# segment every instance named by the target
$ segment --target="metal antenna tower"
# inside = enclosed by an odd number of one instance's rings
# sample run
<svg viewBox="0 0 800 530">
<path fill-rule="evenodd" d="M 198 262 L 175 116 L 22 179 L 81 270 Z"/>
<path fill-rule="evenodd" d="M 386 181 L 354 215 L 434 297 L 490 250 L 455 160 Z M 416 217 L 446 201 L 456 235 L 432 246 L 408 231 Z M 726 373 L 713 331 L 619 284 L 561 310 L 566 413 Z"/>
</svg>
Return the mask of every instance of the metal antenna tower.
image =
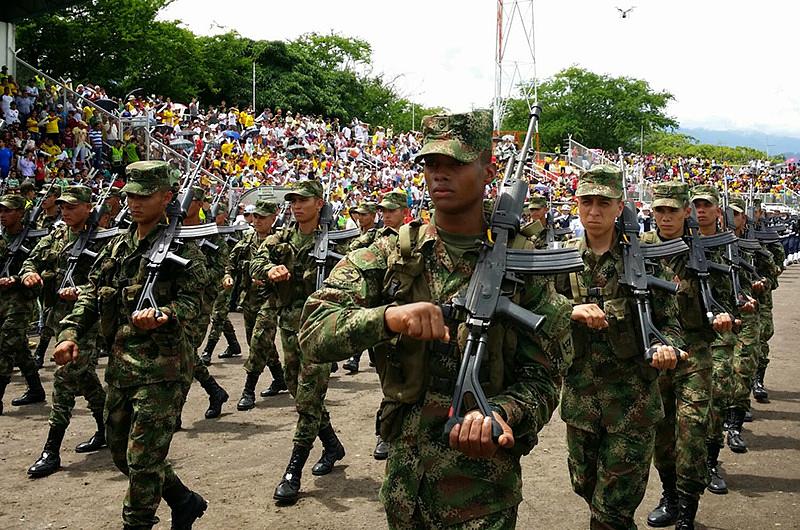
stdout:
<svg viewBox="0 0 800 530">
<path fill-rule="evenodd" d="M 521 96 L 527 102 L 529 109 L 536 100 L 538 95 L 538 84 L 536 72 L 536 52 L 534 34 L 534 0 L 497 0 L 496 52 L 495 57 L 495 91 L 493 103 L 494 126 L 495 130 L 500 130 L 508 99 Z"/>
</svg>

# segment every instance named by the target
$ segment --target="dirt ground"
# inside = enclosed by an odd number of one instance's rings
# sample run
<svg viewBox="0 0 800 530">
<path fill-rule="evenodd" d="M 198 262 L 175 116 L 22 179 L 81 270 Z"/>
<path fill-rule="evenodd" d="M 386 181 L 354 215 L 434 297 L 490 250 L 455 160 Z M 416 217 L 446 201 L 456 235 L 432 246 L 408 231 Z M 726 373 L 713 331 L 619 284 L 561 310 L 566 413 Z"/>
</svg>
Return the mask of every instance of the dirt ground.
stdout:
<svg viewBox="0 0 800 530">
<path fill-rule="evenodd" d="M 288 460 L 296 417 L 289 395 L 260 400 L 252 412 L 236 412 L 235 405 L 244 383 L 243 358 L 213 362 L 211 371 L 232 396 L 219 420 L 202 420 L 208 400 L 199 385 L 193 386 L 183 413 L 183 430 L 174 437 L 169 457 L 184 482 L 207 498 L 210 508 L 194 528 L 311 528 L 318 529 L 385 528 L 385 516 L 376 496 L 382 479 L 383 464 L 372 459 L 374 414 L 380 398 L 377 377 L 364 355 L 361 372 L 353 376 L 338 373 L 332 377 L 327 400 L 333 423 L 348 452 L 331 475 L 313 478 L 309 469 L 322 450 L 316 445 L 306 469 L 301 500 L 293 507 L 276 507 L 271 496 Z M 703 495 L 697 520 L 699 529 L 737 529 L 800 528 L 800 372 L 795 351 L 800 337 L 800 317 L 794 305 L 800 296 L 800 265 L 786 271 L 775 299 L 776 328 L 767 380 L 771 404 L 754 404 L 755 421 L 745 428 L 750 452 L 738 456 L 725 449 L 720 458 L 731 491 L 727 496 Z M 75 454 L 72 447 L 91 436 L 95 425 L 81 398 L 62 449 L 62 471 L 44 479 L 28 480 L 25 469 L 37 459 L 47 434 L 48 404 L 17 408 L 8 403 L 23 391 L 22 379 L 16 374 L 5 395 L 6 413 L 0 419 L 0 529 L 92 529 L 121 527 L 121 503 L 128 482 L 113 466 L 107 449 L 91 456 Z M 519 528 L 577 529 L 588 527 L 588 510 L 584 502 L 571 491 L 566 464 L 565 427 L 556 415 L 541 434 L 539 446 L 524 461 L 524 500 L 519 511 Z M 644 502 L 637 513 L 637 524 L 645 528 L 646 513 L 659 501 L 660 486 L 654 469 Z M 51 390 L 54 365 L 49 361 L 42 373 L 46 389 Z M 159 528 L 169 528 L 170 510 L 162 502 Z M 231 315 L 243 341 L 242 315 Z M 270 382 L 266 374 L 258 387 L 259 392 Z"/>
</svg>

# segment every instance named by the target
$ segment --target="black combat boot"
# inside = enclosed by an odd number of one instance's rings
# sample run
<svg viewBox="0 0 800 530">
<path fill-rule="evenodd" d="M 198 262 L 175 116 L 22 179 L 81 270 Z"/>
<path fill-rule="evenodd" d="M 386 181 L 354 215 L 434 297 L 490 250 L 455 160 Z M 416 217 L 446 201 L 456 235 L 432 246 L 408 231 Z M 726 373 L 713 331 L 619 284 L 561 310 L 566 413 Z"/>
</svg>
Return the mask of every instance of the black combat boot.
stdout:
<svg viewBox="0 0 800 530">
<path fill-rule="evenodd" d="M 105 428 L 102 411 L 93 414 L 97 426 L 97 430 L 88 441 L 78 444 L 75 449 L 75 453 L 84 453 L 95 452 L 107 446 L 105 435 Z"/>
<path fill-rule="evenodd" d="M 332 373 L 332 374 L 337 372 L 339 368 L 338 362 L 334 362 L 332 363 L 331 364 L 331 368 L 330 373 Z"/>
<path fill-rule="evenodd" d="M 708 454 L 707 459 L 707 466 L 710 479 L 707 488 L 711 493 L 718 494 L 727 494 L 728 492 L 727 484 L 718 471 L 718 458 L 721 447 L 715 443 L 707 445 Z"/>
<path fill-rule="evenodd" d="M 0 417 L 3 413 L 3 399 L 6 388 L 10 382 L 10 376 L 0 376 Z"/>
<path fill-rule="evenodd" d="M 260 392 L 260 397 L 271 397 L 277 395 L 282 391 L 287 391 L 288 388 L 284 378 L 283 368 L 280 363 L 276 365 L 268 367 L 273 379 L 272 382 L 268 388 Z"/>
<path fill-rule="evenodd" d="M 237 405 L 237 410 L 242 411 L 249 410 L 255 407 L 255 390 L 260 374 L 251 373 L 247 373 L 247 376 L 244 388 L 240 399 Z"/>
<path fill-rule="evenodd" d="M 342 367 L 350 374 L 355 374 L 359 372 L 359 368 L 361 353 L 360 353 L 353 356 L 343 363 Z"/>
<path fill-rule="evenodd" d="M 695 528 L 694 524 L 699 500 L 697 495 L 691 496 L 680 492 L 678 502 L 678 517 L 675 526 L 675 530 L 694 530 Z"/>
<path fill-rule="evenodd" d="M 203 352 L 200 356 L 200 358 L 204 365 L 209 366 L 212 361 L 212 355 L 218 341 L 209 339 Z"/>
<path fill-rule="evenodd" d="M 752 422 L 753 422 L 753 418 L 752 411 L 750 410 L 746 410 L 745 413 L 743 421 L 747 423 Z"/>
<path fill-rule="evenodd" d="M 747 453 L 747 446 L 741 434 L 742 433 L 745 410 L 737 408 L 735 409 L 730 409 L 730 424 L 727 436 L 727 442 L 730 449 L 736 453 Z"/>
<path fill-rule="evenodd" d="M 323 445 L 323 452 L 320 459 L 312 468 L 312 475 L 319 476 L 328 474 L 331 472 L 336 461 L 343 459 L 345 455 L 345 449 L 339 440 L 331 424 L 319 431 L 319 437 Z"/>
<path fill-rule="evenodd" d="M 757 402 L 762 403 L 769 403 L 768 395 L 768 391 L 764 386 L 764 380 L 766 368 L 758 368 L 753 384 L 752 393 Z"/>
<path fill-rule="evenodd" d="M 66 429 L 63 427 L 57 427 L 51 426 L 49 430 L 48 437 L 39 459 L 26 471 L 31 478 L 41 478 L 52 474 L 59 470 L 60 466 L 60 450 Z"/>
<path fill-rule="evenodd" d="M 201 384 L 202 388 L 205 390 L 209 397 L 209 406 L 205 413 L 205 419 L 211 419 L 216 418 L 220 416 L 223 404 L 229 399 L 229 395 L 216 381 L 212 375 L 207 381 Z"/>
<path fill-rule="evenodd" d="M 171 517 L 172 519 L 171 530 L 190 530 L 197 519 L 202 517 L 208 505 L 204 498 L 197 493 L 189 489 L 176 477 L 175 483 L 165 486 L 162 492 L 162 497 L 171 509 Z"/>
<path fill-rule="evenodd" d="M 382 439 L 383 438 L 378 434 L 375 448 L 373 452 L 373 456 L 375 460 L 385 460 L 388 458 L 389 448 L 389 443 Z"/>
<path fill-rule="evenodd" d="M 25 393 L 12 401 L 12 406 L 21 406 L 43 402 L 45 401 L 45 392 L 42 386 L 38 372 L 34 372 L 33 374 L 25 376 L 28 387 Z"/>
<path fill-rule="evenodd" d="M 41 335 L 40 340 L 34 353 L 34 357 L 35 363 L 37 368 L 42 368 L 44 364 L 44 358 L 50 342 L 50 337 L 46 337 L 45 335 Z"/>
<path fill-rule="evenodd" d="M 310 452 L 310 448 L 305 447 L 295 444 L 286 471 L 274 493 L 273 498 L 281 503 L 294 504 L 298 497 L 301 484 L 302 471 Z"/>
<path fill-rule="evenodd" d="M 650 512 L 647 518 L 647 526 L 659 528 L 674 525 L 678 517 L 678 493 L 676 483 L 676 476 L 663 474 L 661 477 L 662 486 L 663 490 L 661 499 L 657 506 Z"/>
<path fill-rule="evenodd" d="M 223 334 L 228 344 L 227 348 L 223 352 L 219 354 L 219 358 L 229 358 L 241 355 L 242 351 L 232 324 L 230 324 L 228 320 L 223 327 Z"/>
</svg>

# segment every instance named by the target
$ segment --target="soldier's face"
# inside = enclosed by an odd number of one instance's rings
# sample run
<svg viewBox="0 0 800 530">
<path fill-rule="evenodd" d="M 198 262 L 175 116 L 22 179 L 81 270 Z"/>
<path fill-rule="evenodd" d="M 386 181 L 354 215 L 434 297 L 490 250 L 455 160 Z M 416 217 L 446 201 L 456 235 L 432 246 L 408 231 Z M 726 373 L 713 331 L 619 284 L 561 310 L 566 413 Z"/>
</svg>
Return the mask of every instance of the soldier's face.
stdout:
<svg viewBox="0 0 800 530">
<path fill-rule="evenodd" d="M 719 208 L 708 201 L 703 199 L 698 199 L 693 202 L 695 206 L 697 214 L 698 226 L 707 228 L 715 224 L 719 216 Z"/>
<path fill-rule="evenodd" d="M 62 202 L 61 205 L 61 209 L 62 219 L 68 227 L 78 230 L 82 229 L 86 222 L 91 211 L 92 205 L 88 203 L 83 203 L 73 204 Z"/>
<path fill-rule="evenodd" d="M 360 214 L 358 221 L 359 225 L 362 229 L 368 229 L 372 228 L 375 224 L 375 220 L 376 214 L 374 213 L 366 213 L 364 214 Z"/>
<path fill-rule="evenodd" d="M 735 228 L 737 231 L 742 230 L 746 223 L 747 219 L 746 215 L 738 212 L 734 212 L 734 218 Z"/>
<path fill-rule="evenodd" d="M 274 214 L 266 216 L 262 216 L 257 214 L 253 214 L 253 226 L 257 233 L 261 235 L 267 234 L 270 230 L 275 221 L 276 215 Z"/>
<path fill-rule="evenodd" d="M 390 227 L 394 229 L 399 229 L 400 226 L 402 226 L 408 208 L 398 208 L 396 209 L 383 209 L 382 214 L 383 220 L 385 225 Z"/>
<path fill-rule="evenodd" d="M 590 237 L 596 237 L 608 233 L 608 231 L 613 229 L 616 218 L 620 215 L 623 209 L 624 205 L 622 201 L 618 199 L 613 199 L 597 195 L 587 195 L 578 198 L 578 213 L 581 221 L 587 232 Z"/>
<path fill-rule="evenodd" d="M 56 199 L 55 195 L 49 195 L 43 200 L 42 204 L 42 208 L 46 210 L 54 206 L 55 204 Z"/>
<path fill-rule="evenodd" d="M 15 226 L 20 223 L 24 214 L 24 209 L 11 209 L 5 206 L 0 205 L 0 224 L 5 228 L 10 228 Z"/>
<path fill-rule="evenodd" d="M 666 238 L 671 239 L 681 236 L 683 233 L 685 219 L 690 215 L 690 208 L 681 209 L 667 206 L 657 206 L 654 211 L 654 217 L 659 230 L 662 236 Z"/>
<path fill-rule="evenodd" d="M 298 223 L 307 223 L 312 221 L 317 218 L 323 205 L 323 200 L 315 197 L 302 197 L 294 195 L 296 196 L 292 196 L 291 207 L 294 216 Z"/>
<path fill-rule="evenodd" d="M 453 215 L 460 214 L 474 207 L 478 204 L 482 205 L 485 188 L 494 178 L 496 174 L 496 167 L 491 163 L 485 163 L 479 159 L 469 164 L 462 163 L 451 157 L 439 154 L 425 155 L 424 171 L 429 193 L 437 211 Z"/>
<path fill-rule="evenodd" d="M 133 220 L 138 224 L 147 224 L 156 222 L 163 217 L 167 205 L 171 200 L 173 195 L 171 191 L 157 191 L 150 195 L 142 195 L 128 194 L 128 204 L 130 213 Z"/>
<path fill-rule="evenodd" d="M 547 211 L 547 207 L 543 207 L 541 208 L 531 209 L 529 210 L 532 221 L 536 221 L 537 220 L 544 224 Z"/>
</svg>

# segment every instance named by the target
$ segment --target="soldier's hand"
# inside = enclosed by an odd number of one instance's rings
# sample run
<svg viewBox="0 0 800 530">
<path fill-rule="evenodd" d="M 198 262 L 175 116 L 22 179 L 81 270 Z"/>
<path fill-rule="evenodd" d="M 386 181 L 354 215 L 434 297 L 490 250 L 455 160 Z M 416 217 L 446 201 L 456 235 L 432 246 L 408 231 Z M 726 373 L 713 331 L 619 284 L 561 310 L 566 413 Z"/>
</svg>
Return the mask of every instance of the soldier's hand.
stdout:
<svg viewBox="0 0 800 530">
<path fill-rule="evenodd" d="M 253 285 L 258 286 L 256 287 L 261 287 L 265 285 L 265 282 L 262 280 L 257 279 L 253 279 L 252 281 Z"/>
<path fill-rule="evenodd" d="M 653 355 L 653 358 L 650 364 L 654 368 L 661 370 L 665 370 L 674 369 L 679 359 L 684 360 L 688 358 L 687 352 L 671 347 L 673 346 L 658 345 Z"/>
<path fill-rule="evenodd" d="M 291 278 L 291 274 L 287 267 L 283 265 L 277 265 L 269 270 L 267 274 L 270 281 L 277 283 L 289 280 Z"/>
<path fill-rule="evenodd" d="M 156 312 L 154 308 L 149 308 L 136 311 L 132 314 L 132 324 L 142 330 L 152 330 L 164 324 L 169 320 L 169 316 L 162 312 L 160 317 L 156 317 Z"/>
<path fill-rule="evenodd" d="M 748 296 L 746 298 L 747 302 L 740 308 L 742 312 L 747 313 L 753 313 L 757 310 L 758 303 L 756 300 Z"/>
<path fill-rule="evenodd" d="M 43 281 L 41 277 L 38 273 L 33 272 L 25 274 L 22 278 L 22 282 L 25 287 L 31 288 L 37 285 L 43 285 Z"/>
<path fill-rule="evenodd" d="M 754 293 L 759 294 L 764 292 L 766 288 L 765 284 L 763 280 L 759 280 L 752 283 L 752 289 Z"/>
<path fill-rule="evenodd" d="M 4 278 L 0 278 L 0 288 L 7 288 L 12 286 L 16 283 L 16 279 L 13 277 L 2 277 Z"/>
<path fill-rule="evenodd" d="M 64 365 L 77 359 L 79 351 L 78 346 L 74 341 L 66 340 L 58 343 L 54 351 L 54 357 L 57 365 Z"/>
<path fill-rule="evenodd" d="M 63 300 L 68 301 L 76 301 L 78 298 L 79 292 L 78 288 L 70 287 L 58 290 L 59 297 Z"/>
<path fill-rule="evenodd" d="M 734 319 L 730 314 L 726 313 L 722 313 L 717 315 L 716 315 L 712 324 L 713 329 L 718 333 L 726 332 L 733 330 L 734 323 Z"/>
<path fill-rule="evenodd" d="M 609 325 L 604 312 L 597 304 L 580 304 L 573 307 L 571 319 L 583 323 L 590 328 L 595 329 L 606 329 Z"/>
<path fill-rule="evenodd" d="M 232 289 L 234 285 L 234 279 L 229 275 L 225 275 L 225 276 L 222 281 L 222 285 L 224 289 Z"/>
<path fill-rule="evenodd" d="M 491 418 L 483 416 L 480 411 L 474 410 L 466 414 L 462 423 L 454 426 L 449 435 L 449 444 L 451 448 L 460 451 L 470 458 L 491 458 L 496 452 L 498 448 L 511 449 L 515 443 L 512 429 L 502 418 L 499 414 L 493 412 L 494 418 L 500 425 L 503 431 L 496 445 L 492 440 L 492 423 Z"/>
<path fill-rule="evenodd" d="M 440 340 L 446 342 L 450 341 L 449 329 L 445 324 L 441 308 L 437 305 L 427 302 L 416 302 L 399 306 L 388 307 L 384 314 L 384 321 L 386 326 L 390 331 L 420 340 Z"/>
</svg>

